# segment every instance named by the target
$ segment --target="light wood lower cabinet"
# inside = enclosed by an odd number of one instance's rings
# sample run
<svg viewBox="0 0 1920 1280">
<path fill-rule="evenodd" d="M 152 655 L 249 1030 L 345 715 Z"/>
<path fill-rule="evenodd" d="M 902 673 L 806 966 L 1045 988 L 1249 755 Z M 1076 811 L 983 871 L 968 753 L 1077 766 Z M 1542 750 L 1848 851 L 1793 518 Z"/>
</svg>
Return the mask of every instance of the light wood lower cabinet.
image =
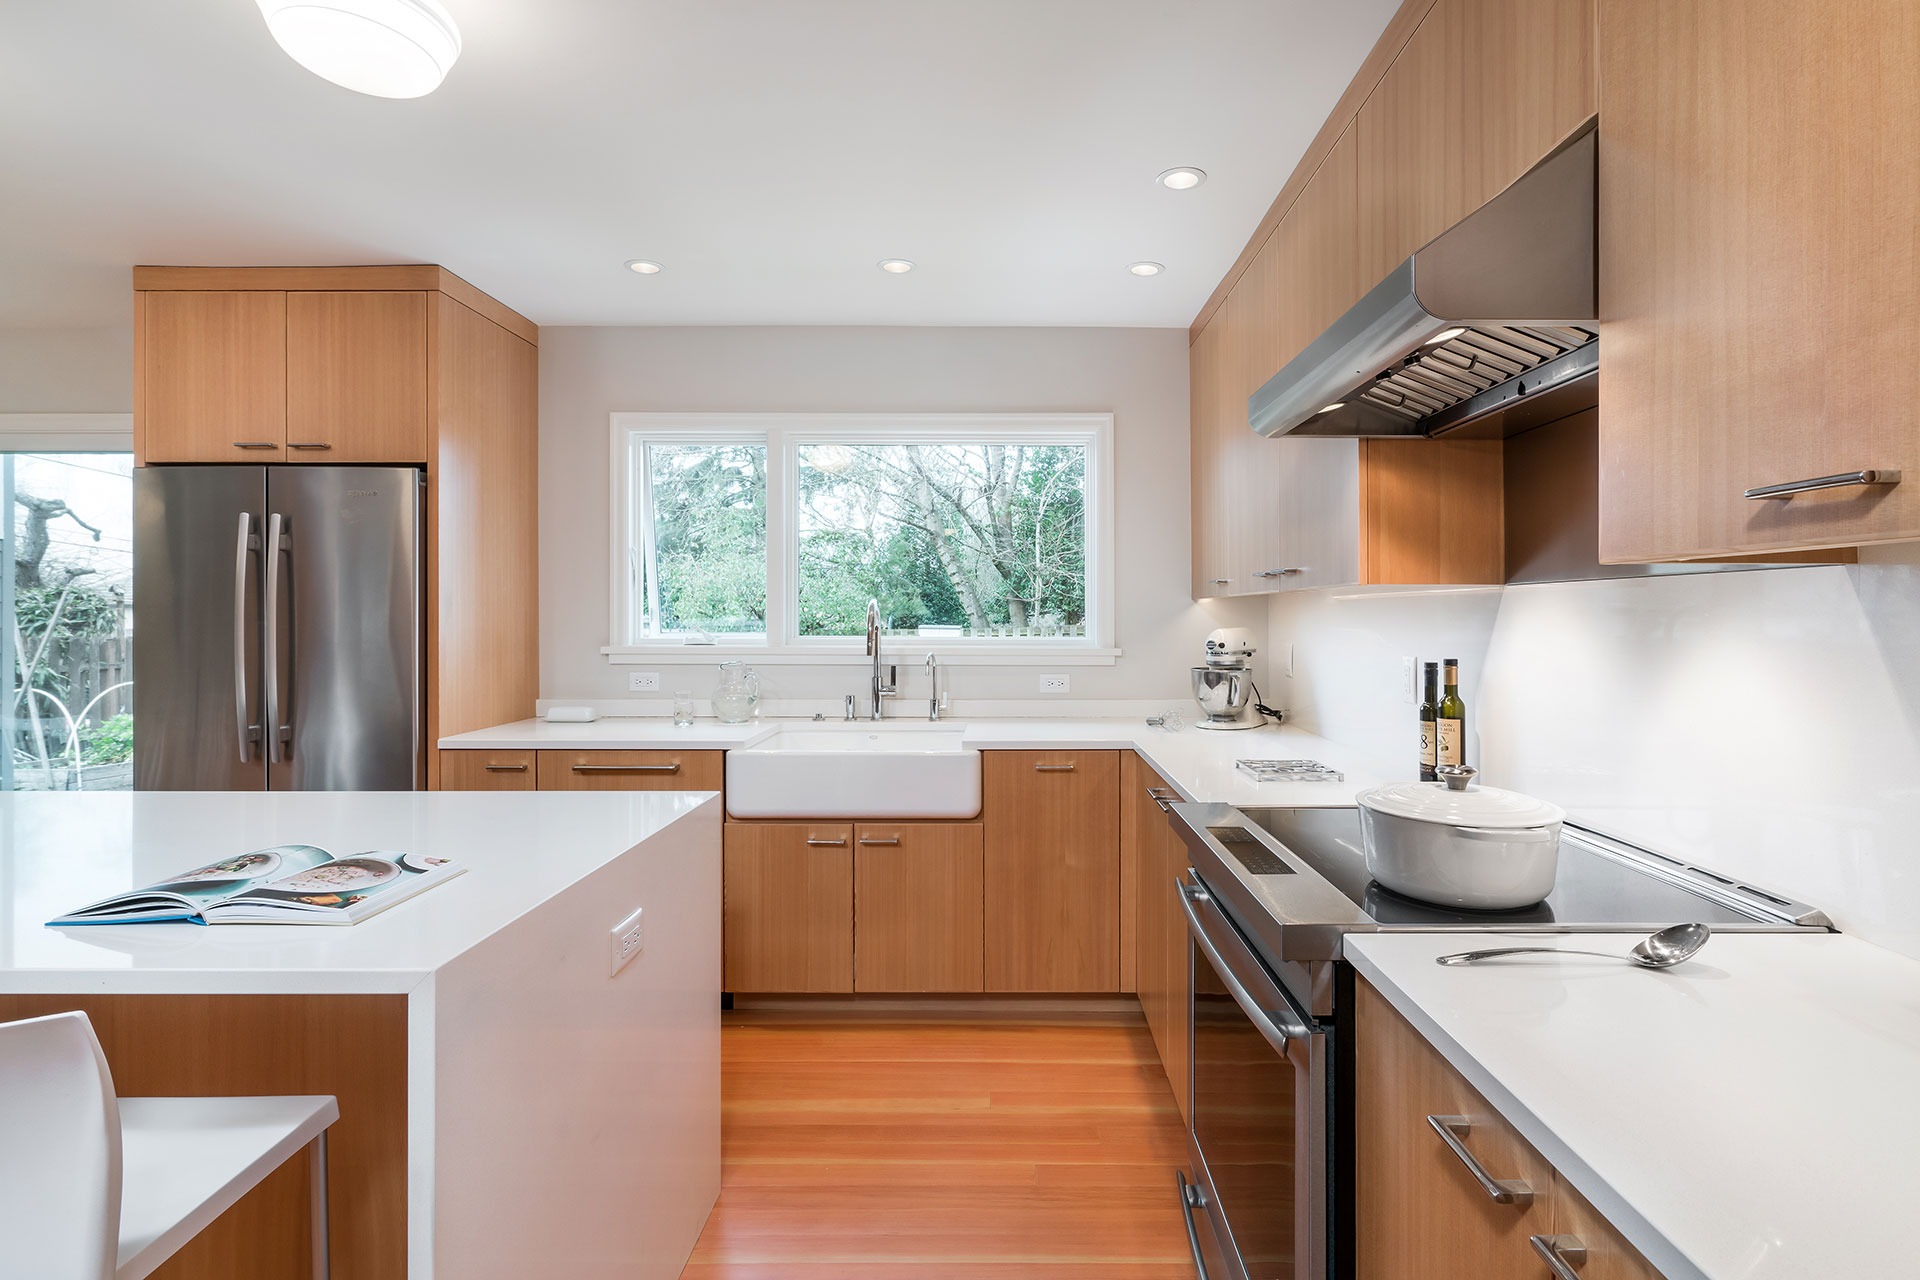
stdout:
<svg viewBox="0 0 1920 1280">
<path fill-rule="evenodd" d="M 448 750 L 440 753 L 439 790 L 503 790 L 530 791 L 536 789 L 535 751 L 530 750 Z"/>
<path fill-rule="evenodd" d="M 724 789 L 724 751 L 638 750 L 597 750 L 575 751 L 543 750 L 538 752 L 538 787 L 542 790 L 633 790 L 716 791 Z"/>
<path fill-rule="evenodd" d="M 727 823 L 724 827 L 724 984 L 727 991 L 844 993 L 854 991 L 854 883 L 853 826 L 844 824 Z"/>
<path fill-rule="evenodd" d="M 983 987 L 983 922 L 984 854 L 983 829 L 980 823 L 861 824 L 855 827 L 854 876 L 854 990 L 862 992 L 980 992 Z"/>
<path fill-rule="evenodd" d="M 985 840 L 985 990 L 1000 992 L 1116 992 L 1119 985 L 1119 751 L 988 751 L 982 755 Z"/>
<path fill-rule="evenodd" d="M 1121 832 L 1123 857 L 1133 876 L 1135 979 L 1138 998 L 1184 1120 L 1189 1112 L 1188 1067 L 1190 1034 L 1189 1013 L 1191 984 L 1188 932 L 1177 898 L 1176 881 L 1188 865 L 1187 852 L 1154 795 L 1172 796 L 1165 782 L 1133 752 L 1123 754 Z"/>
<path fill-rule="evenodd" d="M 1587 1260 L 1575 1269 L 1583 1280 L 1661 1280 L 1657 1272 L 1559 1178 L 1556 1172 L 1374 988 L 1361 979 L 1355 985 L 1356 1247 L 1358 1280 L 1538 1280 L 1548 1272 L 1532 1238 L 1556 1238 L 1588 1249 Z M 1460 1148 L 1457 1152 L 1434 1124 L 1437 1118 Z"/>
</svg>

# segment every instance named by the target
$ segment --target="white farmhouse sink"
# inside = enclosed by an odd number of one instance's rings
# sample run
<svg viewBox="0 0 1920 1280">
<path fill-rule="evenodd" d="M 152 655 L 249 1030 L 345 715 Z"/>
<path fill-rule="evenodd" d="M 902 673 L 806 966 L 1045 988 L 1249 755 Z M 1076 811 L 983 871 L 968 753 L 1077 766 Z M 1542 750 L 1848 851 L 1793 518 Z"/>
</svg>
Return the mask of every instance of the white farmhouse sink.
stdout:
<svg viewBox="0 0 1920 1280">
<path fill-rule="evenodd" d="M 753 746 L 726 753 L 726 808 L 738 818 L 974 818 L 981 810 L 980 752 L 962 746 L 962 730 L 884 724 L 783 730 Z"/>
</svg>

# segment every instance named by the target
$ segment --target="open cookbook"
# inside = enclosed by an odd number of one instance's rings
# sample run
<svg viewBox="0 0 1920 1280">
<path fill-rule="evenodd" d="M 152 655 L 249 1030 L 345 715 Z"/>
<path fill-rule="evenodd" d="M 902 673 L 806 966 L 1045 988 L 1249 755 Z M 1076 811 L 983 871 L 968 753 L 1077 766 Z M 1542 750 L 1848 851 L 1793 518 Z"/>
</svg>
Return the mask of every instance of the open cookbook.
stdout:
<svg viewBox="0 0 1920 1280">
<path fill-rule="evenodd" d="M 208 924 L 236 923 L 353 924 L 462 873 L 466 868 L 452 859 L 373 850 L 338 859 L 319 847 L 286 844 L 211 863 L 132 891 L 117 894 L 48 922 L 50 926 L 181 921 Z"/>
</svg>

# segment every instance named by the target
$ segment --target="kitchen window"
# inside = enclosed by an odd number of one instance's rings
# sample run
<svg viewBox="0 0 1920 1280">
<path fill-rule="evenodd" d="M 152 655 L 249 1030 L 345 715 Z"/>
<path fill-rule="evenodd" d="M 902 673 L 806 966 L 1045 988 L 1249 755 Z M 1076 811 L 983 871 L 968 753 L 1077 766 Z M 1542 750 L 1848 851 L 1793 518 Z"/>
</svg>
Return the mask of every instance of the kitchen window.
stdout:
<svg viewBox="0 0 1920 1280">
<path fill-rule="evenodd" d="M 962 661 L 996 662 L 1048 655 L 1079 661 L 1111 661 L 1111 418 L 1107 415 L 702 415 L 614 414 L 613 423 L 614 513 L 611 661 L 650 661 L 682 649 L 695 661 L 724 649 L 826 659 L 863 649 L 868 601 L 878 601 L 884 634 Z"/>
</svg>

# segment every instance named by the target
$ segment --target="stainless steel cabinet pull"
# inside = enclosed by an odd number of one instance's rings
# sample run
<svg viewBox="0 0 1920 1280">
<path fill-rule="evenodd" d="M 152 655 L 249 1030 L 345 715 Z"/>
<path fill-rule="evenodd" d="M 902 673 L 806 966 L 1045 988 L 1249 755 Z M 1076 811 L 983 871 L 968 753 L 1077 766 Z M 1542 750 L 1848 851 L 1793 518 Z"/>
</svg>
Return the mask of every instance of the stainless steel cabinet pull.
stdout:
<svg viewBox="0 0 1920 1280">
<path fill-rule="evenodd" d="M 1901 471 L 1897 469 L 1864 469 L 1857 471 L 1747 489 L 1743 495 L 1748 499 L 1789 498 L 1798 494 L 1833 488 L 1860 486 L 1895 486 L 1901 481 Z"/>
<path fill-rule="evenodd" d="M 246 663 L 247 657 L 245 615 L 248 558 L 250 551 L 259 549 L 259 537 L 251 533 L 251 513 L 243 512 L 239 514 L 234 579 L 234 663 L 237 741 L 240 761 L 244 764 L 251 762 L 254 743 L 259 735 L 258 727 L 249 723 Z"/>
<path fill-rule="evenodd" d="M 1502 1180 L 1493 1178 L 1485 1168 L 1464 1146 L 1463 1139 L 1472 1131 L 1470 1118 L 1462 1116 L 1431 1115 L 1426 1118 L 1429 1124 L 1495 1202 L 1523 1207 L 1532 1203 L 1533 1193 L 1530 1183 L 1523 1180 Z"/>
<path fill-rule="evenodd" d="M 264 620 L 263 677 L 266 704 L 264 721 L 269 763 L 276 764 L 283 762 L 282 742 L 291 736 L 290 726 L 282 726 L 278 676 L 279 656 L 278 599 L 279 595 L 281 552 L 289 548 L 290 539 L 283 531 L 284 520 L 280 513 L 271 513 L 268 518 L 267 531 L 262 550 L 266 560 L 266 574 L 263 607 Z"/>
<path fill-rule="evenodd" d="M 1194 1220 L 1194 1210 L 1205 1206 L 1204 1198 L 1198 1186 L 1187 1181 L 1184 1171 L 1176 1169 L 1176 1181 L 1194 1265 L 1198 1280 L 1210 1280 Z"/>
<path fill-rule="evenodd" d="M 496 772 L 525 772 L 529 766 L 525 764 L 487 764 L 483 766 L 485 771 Z"/>
<path fill-rule="evenodd" d="M 1272 578 L 1289 575 L 1298 574 L 1304 571 L 1301 567 L 1287 567 L 1285 568 L 1263 571 L 1259 572 L 1256 576 L 1263 578 Z"/>
<path fill-rule="evenodd" d="M 1149 787 L 1146 794 L 1159 808 L 1164 813 L 1170 811 L 1171 806 L 1178 798 L 1177 793 L 1168 788 L 1153 788 Z"/>
<path fill-rule="evenodd" d="M 1075 764 L 1035 764 L 1033 770 L 1043 772 L 1070 772 L 1075 770 Z"/>
<path fill-rule="evenodd" d="M 1177 882 L 1180 904 L 1186 917 L 1191 936 L 1241 1009 L 1274 1049 L 1284 1056 L 1287 1052 L 1286 1041 L 1311 1038 L 1316 1032 L 1290 1008 L 1269 1010 L 1262 1007 L 1260 1003 L 1236 976 L 1206 931 L 1194 906 L 1196 902 L 1210 901 L 1210 896 L 1203 888 Z"/>
<path fill-rule="evenodd" d="M 330 443 L 318 442 L 289 442 L 287 446 L 289 449 L 302 450 L 330 450 L 332 447 Z"/>
<path fill-rule="evenodd" d="M 1557 1280 L 1581 1280 L 1575 1268 L 1585 1265 L 1587 1250 L 1579 1237 L 1570 1235 L 1530 1235 L 1529 1242 Z"/>
<path fill-rule="evenodd" d="M 236 448 L 250 450 L 270 450 L 280 448 L 276 442 L 268 441 L 235 441 L 231 443 Z"/>
<path fill-rule="evenodd" d="M 898 846 L 901 842 L 899 838 L 875 839 L 862 837 L 858 843 L 863 846 Z"/>
<path fill-rule="evenodd" d="M 843 847 L 847 844 L 846 839 L 823 839 L 808 837 L 805 843 L 810 846 Z"/>
<path fill-rule="evenodd" d="M 1231 581 L 1228 579 L 1221 578 L 1209 580 L 1209 585 L 1226 585 Z"/>
<path fill-rule="evenodd" d="M 629 774 L 652 773 L 674 774 L 681 770 L 678 762 L 670 764 L 639 764 L 615 765 L 573 764 L 570 769 L 576 774 L 599 773 Z"/>
</svg>

